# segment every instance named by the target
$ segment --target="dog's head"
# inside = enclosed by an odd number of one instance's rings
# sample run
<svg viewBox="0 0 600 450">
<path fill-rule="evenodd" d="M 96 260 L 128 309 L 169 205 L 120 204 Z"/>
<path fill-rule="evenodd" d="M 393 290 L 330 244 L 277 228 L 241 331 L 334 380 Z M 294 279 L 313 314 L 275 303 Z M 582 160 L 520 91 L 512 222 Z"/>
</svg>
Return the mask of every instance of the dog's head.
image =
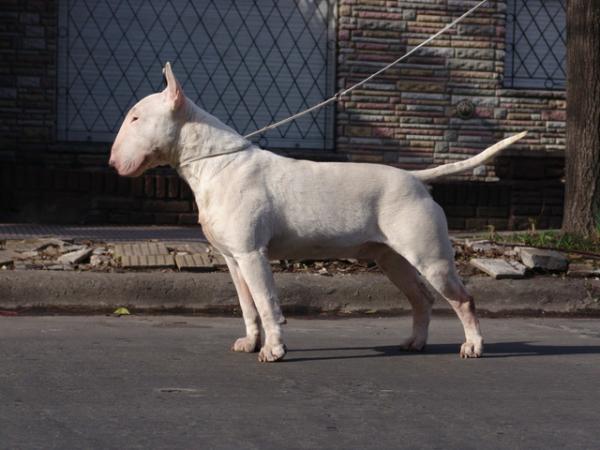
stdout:
<svg viewBox="0 0 600 450">
<path fill-rule="evenodd" d="M 109 164 L 115 168 L 120 175 L 134 177 L 138 176 L 148 169 L 171 162 L 172 157 L 185 116 L 186 100 L 182 89 L 174 75 L 168 61 L 163 70 L 167 85 L 164 91 L 146 96 L 128 111 L 112 146 Z"/>
</svg>

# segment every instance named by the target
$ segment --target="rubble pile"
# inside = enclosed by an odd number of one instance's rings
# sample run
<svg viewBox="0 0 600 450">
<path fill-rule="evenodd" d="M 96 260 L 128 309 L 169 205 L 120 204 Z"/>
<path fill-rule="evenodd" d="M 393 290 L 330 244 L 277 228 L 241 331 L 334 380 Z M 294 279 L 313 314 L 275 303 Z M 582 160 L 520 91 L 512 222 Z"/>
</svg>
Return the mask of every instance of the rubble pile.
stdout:
<svg viewBox="0 0 600 450">
<path fill-rule="evenodd" d="M 0 241 L 0 270 L 44 270 L 117 272 L 134 270 L 189 271 L 227 271 L 227 266 L 223 257 L 207 243 L 166 243 L 151 241 L 132 243 L 107 243 L 84 240 L 64 240 L 52 238 L 23 240 Z M 509 278 L 522 278 L 543 274 L 573 277 L 600 277 L 600 265 L 598 261 L 581 255 L 529 247 L 498 244 L 488 240 L 476 239 L 460 239 L 452 238 L 459 273 L 464 277 L 486 274 L 496 279 Z M 373 261 L 352 259 L 337 260 L 271 261 L 273 272 L 313 273 L 325 276 L 363 272 L 379 272 L 378 266 Z"/>
</svg>

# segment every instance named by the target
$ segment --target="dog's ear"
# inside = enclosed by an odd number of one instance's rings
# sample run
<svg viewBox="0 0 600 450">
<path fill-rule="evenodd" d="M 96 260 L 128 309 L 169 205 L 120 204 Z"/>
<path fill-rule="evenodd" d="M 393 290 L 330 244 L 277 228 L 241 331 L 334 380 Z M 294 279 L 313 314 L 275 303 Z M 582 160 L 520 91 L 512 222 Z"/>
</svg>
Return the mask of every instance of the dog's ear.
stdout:
<svg viewBox="0 0 600 450">
<path fill-rule="evenodd" d="M 180 108 L 183 103 L 184 99 L 184 95 L 183 91 L 172 70 L 169 62 L 167 62 L 163 70 L 163 75 L 165 79 L 167 85 L 163 93 L 166 97 L 166 101 L 170 104 L 171 109 L 174 111 Z"/>
</svg>

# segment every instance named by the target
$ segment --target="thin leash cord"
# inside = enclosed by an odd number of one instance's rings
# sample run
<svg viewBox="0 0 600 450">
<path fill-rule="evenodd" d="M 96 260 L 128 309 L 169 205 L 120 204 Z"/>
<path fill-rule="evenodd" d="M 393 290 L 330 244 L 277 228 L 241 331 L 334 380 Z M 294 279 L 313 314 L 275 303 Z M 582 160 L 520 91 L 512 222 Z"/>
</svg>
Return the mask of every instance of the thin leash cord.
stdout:
<svg viewBox="0 0 600 450">
<path fill-rule="evenodd" d="M 405 59 L 421 48 L 425 46 L 470 15 L 489 0 L 482 0 L 476 5 L 461 16 L 415 47 L 402 56 L 366 78 L 350 87 L 339 91 L 333 96 L 307 109 L 278 122 L 273 123 L 258 130 L 244 136 L 247 139 L 276 128 L 299 118 L 309 113 L 341 99 L 345 95 L 358 88 Z"/>
</svg>

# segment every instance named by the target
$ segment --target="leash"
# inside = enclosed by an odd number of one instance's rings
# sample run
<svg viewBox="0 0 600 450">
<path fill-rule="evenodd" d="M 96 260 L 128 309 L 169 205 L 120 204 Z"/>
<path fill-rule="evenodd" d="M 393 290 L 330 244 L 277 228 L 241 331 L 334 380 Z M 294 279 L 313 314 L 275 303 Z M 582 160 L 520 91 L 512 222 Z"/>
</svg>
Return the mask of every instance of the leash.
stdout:
<svg viewBox="0 0 600 450">
<path fill-rule="evenodd" d="M 421 43 L 409 51 L 399 58 L 362 80 L 348 88 L 339 91 L 331 97 L 307 109 L 280 121 L 271 124 L 244 136 L 245 140 L 255 136 L 276 128 L 295 120 L 311 112 L 319 109 L 331 103 L 339 101 L 344 96 L 363 85 L 402 61 L 446 32 L 485 4 L 489 0 L 482 0 L 472 8 Z M 179 167 L 184 167 L 196 161 L 223 155 L 241 152 L 254 144 L 249 142 L 239 147 L 224 152 L 207 155 L 198 155 L 179 163 Z"/>
<path fill-rule="evenodd" d="M 425 46 L 470 15 L 489 0 L 482 0 L 476 5 L 461 16 L 421 43 L 409 51 L 401 57 L 390 63 L 361 81 L 346 89 L 341 90 L 331 97 L 305 110 L 291 116 L 278 122 L 273 123 L 244 136 L 247 139 L 273 129 L 297 119 L 311 112 L 319 109 L 331 103 L 338 101 L 344 96 L 391 68 L 405 59 L 421 48 Z"/>
</svg>

